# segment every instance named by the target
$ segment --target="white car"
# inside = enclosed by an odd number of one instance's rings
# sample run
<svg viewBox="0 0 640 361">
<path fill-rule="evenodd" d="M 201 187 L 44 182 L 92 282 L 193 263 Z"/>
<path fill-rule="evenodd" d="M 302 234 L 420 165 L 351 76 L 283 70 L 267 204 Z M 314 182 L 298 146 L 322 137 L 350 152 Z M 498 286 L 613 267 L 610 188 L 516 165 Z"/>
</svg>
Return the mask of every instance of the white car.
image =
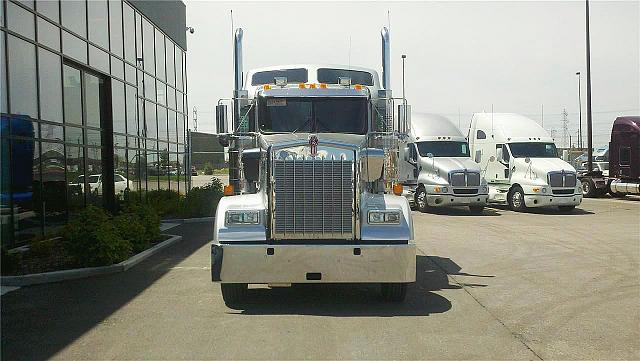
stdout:
<svg viewBox="0 0 640 361">
<path fill-rule="evenodd" d="M 114 176 L 114 190 L 117 197 L 122 197 L 126 189 L 132 189 L 132 183 L 122 175 L 116 173 Z M 87 181 L 90 191 L 97 195 L 102 195 L 102 175 L 100 174 L 88 175 Z M 84 175 L 80 175 L 77 179 L 76 183 L 69 184 L 72 185 L 80 186 L 80 189 L 84 191 Z"/>
</svg>

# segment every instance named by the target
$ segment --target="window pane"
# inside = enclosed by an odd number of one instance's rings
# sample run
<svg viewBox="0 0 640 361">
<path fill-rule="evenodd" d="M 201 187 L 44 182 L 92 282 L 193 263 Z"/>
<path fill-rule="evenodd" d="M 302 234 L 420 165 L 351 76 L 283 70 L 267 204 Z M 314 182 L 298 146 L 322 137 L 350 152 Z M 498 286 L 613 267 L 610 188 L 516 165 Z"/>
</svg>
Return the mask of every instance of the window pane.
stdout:
<svg viewBox="0 0 640 361">
<path fill-rule="evenodd" d="M 156 91 L 155 87 L 156 83 L 154 79 L 154 78 L 147 74 L 144 74 L 144 81 L 143 85 L 145 97 L 154 101 L 156 100 Z"/>
<path fill-rule="evenodd" d="M 184 112 L 184 97 L 182 93 L 178 91 L 176 91 L 176 109 L 180 112 Z"/>
<path fill-rule="evenodd" d="M 61 1 L 62 17 L 62 23 L 65 27 L 79 35 L 86 38 L 86 17 L 87 19 L 86 10 L 86 1 Z"/>
<path fill-rule="evenodd" d="M 178 183 L 178 158 L 177 153 L 174 153 L 172 148 L 172 153 L 170 154 L 169 165 L 169 167 L 170 189 L 177 192 L 179 190 Z"/>
<path fill-rule="evenodd" d="M 146 159 L 147 165 L 147 191 L 150 191 L 159 189 L 158 181 L 159 167 L 159 156 L 157 151 L 147 151 L 147 155 Z"/>
<path fill-rule="evenodd" d="M 155 56 L 156 62 L 156 75 L 159 79 L 166 80 L 165 73 L 165 41 L 164 36 L 157 28 L 155 31 L 155 42 L 156 52 Z"/>
<path fill-rule="evenodd" d="M 73 58 L 83 63 L 87 64 L 87 43 L 79 38 L 65 31 L 64 30 L 62 39 L 63 51 L 64 54 Z"/>
<path fill-rule="evenodd" d="M 141 67 L 144 65 L 138 62 L 143 59 L 143 51 L 142 28 L 142 24 L 141 15 L 135 11 L 135 37 L 136 51 L 135 60 L 136 66 Z"/>
<path fill-rule="evenodd" d="M 135 65 L 136 59 L 135 34 L 135 23 L 134 12 L 132 8 L 127 4 L 123 2 L 123 14 L 124 36 L 124 45 L 125 59 Z"/>
<path fill-rule="evenodd" d="M 154 38 L 154 29 L 150 22 L 143 18 L 142 20 L 143 36 L 143 46 L 144 50 L 143 55 L 144 66 L 144 70 L 155 76 L 155 71 Z"/>
<path fill-rule="evenodd" d="M 82 101 L 81 78 L 80 70 L 64 64 L 64 111 L 65 123 L 74 124 L 82 124 Z"/>
<path fill-rule="evenodd" d="M 159 143 L 159 150 L 158 157 L 159 155 L 158 164 L 159 168 L 158 171 L 159 189 L 169 189 L 168 170 L 169 162 L 169 158 L 168 143 Z"/>
<path fill-rule="evenodd" d="M 49 140 L 54 140 L 63 141 L 63 127 L 59 125 L 50 124 L 46 123 L 40 123 L 41 133 L 41 138 Z"/>
<path fill-rule="evenodd" d="M 41 18 L 38 18 L 38 42 L 49 47 L 59 51 L 60 49 L 60 31 L 58 27 L 45 20 Z"/>
<path fill-rule="evenodd" d="M 124 194 L 126 189 L 129 188 L 128 182 L 126 178 L 127 172 L 127 153 L 125 149 L 121 148 L 114 148 L 114 187 L 116 199 L 124 199 Z"/>
<path fill-rule="evenodd" d="M 157 102 L 163 105 L 167 105 L 166 96 L 166 85 L 158 79 L 156 83 L 157 85 Z"/>
<path fill-rule="evenodd" d="M 122 0 L 109 0 L 109 10 L 110 24 L 109 22 L 110 34 L 109 36 L 110 40 L 110 48 L 111 52 L 123 57 L 123 45 L 122 22 Z"/>
<path fill-rule="evenodd" d="M 125 64 L 125 80 L 130 83 L 132 84 L 136 84 L 137 79 L 136 78 L 136 71 L 134 67 L 126 63 Z"/>
<path fill-rule="evenodd" d="M 102 145 L 101 141 L 102 137 L 102 131 L 98 130 L 88 129 L 85 130 L 86 134 L 86 145 L 94 146 L 98 147 Z"/>
<path fill-rule="evenodd" d="M 84 150 L 82 147 L 72 146 L 66 146 L 66 166 L 68 183 L 67 190 L 69 197 L 69 211 L 72 215 L 84 207 L 84 197 L 85 181 Z"/>
<path fill-rule="evenodd" d="M 166 60 L 167 82 L 169 84 L 175 86 L 175 61 L 174 44 L 167 36 L 166 41 Z"/>
<path fill-rule="evenodd" d="M 3 55 L 6 54 L 5 45 L 5 32 L 0 30 L 0 55 L 0 73 L 0 113 L 7 113 L 8 111 L 7 97 L 6 62 L 6 57 Z"/>
<path fill-rule="evenodd" d="M 176 74 L 176 88 L 181 91 L 183 91 L 183 82 L 182 61 L 182 52 L 180 48 L 176 47 L 175 56 L 176 64 L 175 68 Z"/>
<path fill-rule="evenodd" d="M 175 89 L 169 86 L 167 88 L 167 103 L 168 107 L 172 109 L 176 109 L 176 106 Z"/>
<path fill-rule="evenodd" d="M 9 35 L 7 47 L 9 59 L 9 78 L 10 100 L 11 110 L 13 114 L 22 114 L 27 115 L 33 118 L 37 118 L 36 79 L 35 46 L 13 36 Z"/>
<path fill-rule="evenodd" d="M 108 49 L 109 47 L 109 36 L 107 0 L 92 0 L 88 2 L 88 8 L 89 40 L 99 45 L 103 48 Z"/>
<path fill-rule="evenodd" d="M 147 138 L 157 139 L 157 132 L 156 113 L 155 104 L 149 101 L 145 101 L 145 111 L 146 133 Z"/>
<path fill-rule="evenodd" d="M 105 94 L 104 93 L 104 80 L 91 74 L 85 73 L 85 94 L 86 116 L 86 125 L 98 128 L 100 128 L 102 123 L 103 110 L 102 107 Z"/>
<path fill-rule="evenodd" d="M 119 79 L 124 79 L 124 62 L 112 56 L 111 59 L 111 74 Z"/>
<path fill-rule="evenodd" d="M 167 109 L 161 106 L 157 106 L 158 112 L 157 111 L 158 128 L 158 139 L 163 141 L 167 141 Z"/>
<path fill-rule="evenodd" d="M 184 128 L 185 130 L 184 123 L 184 119 L 185 119 L 184 115 L 178 113 L 177 118 L 177 126 L 178 142 L 180 143 L 184 143 Z"/>
<path fill-rule="evenodd" d="M 14 31 L 19 34 L 24 36 L 32 40 L 35 40 L 35 19 L 33 13 L 30 12 L 17 5 L 10 2 L 6 2 L 7 10 L 7 28 Z"/>
<path fill-rule="evenodd" d="M 58 0 L 37 0 L 37 11 L 41 14 L 46 16 L 50 19 L 59 22 L 59 4 Z"/>
<path fill-rule="evenodd" d="M 112 94 L 111 98 L 112 102 L 112 108 L 113 132 L 126 133 L 125 122 L 126 124 L 125 101 L 124 84 L 118 81 L 112 80 L 111 89 L 112 87 Z"/>
<path fill-rule="evenodd" d="M 169 110 L 168 117 L 168 138 L 170 142 L 177 142 L 177 136 L 176 119 L 176 115 L 175 111 Z"/>
<path fill-rule="evenodd" d="M 11 141 L 12 160 L 11 165 L 13 207 L 19 212 L 14 216 L 15 236 L 17 241 L 27 240 L 33 238 L 41 233 L 41 189 L 40 168 L 39 161 L 40 157 L 39 150 L 39 143 L 32 140 L 21 140 L 15 139 Z"/>
<path fill-rule="evenodd" d="M 127 134 L 134 135 L 138 134 L 137 114 L 136 103 L 136 88 L 127 84 L 126 89 L 126 106 L 127 128 Z"/>
<path fill-rule="evenodd" d="M 87 199 L 87 203 L 102 206 L 102 186 L 101 182 L 102 168 L 101 148 L 87 148 L 86 173 L 88 186 Z"/>
<path fill-rule="evenodd" d="M 34 122 L 28 116 L 20 115 L 22 116 L 16 115 L 12 116 L 10 121 L 11 125 L 11 135 L 16 136 L 33 138 L 34 137 L 39 137 L 38 127 L 38 123 Z M 3 136 L 7 136 L 4 133 Z"/>
<path fill-rule="evenodd" d="M 89 64 L 94 67 L 108 74 L 109 72 L 109 54 L 92 45 L 89 45 Z"/>
<path fill-rule="evenodd" d="M 83 131 L 81 128 L 69 126 L 65 126 L 65 142 L 70 143 L 78 145 L 84 145 Z"/>
<path fill-rule="evenodd" d="M 40 97 L 41 119 L 62 123 L 63 120 L 62 109 L 61 60 L 59 55 L 53 53 L 42 48 L 39 48 L 39 73 Z"/>
<path fill-rule="evenodd" d="M 45 233 L 49 233 L 58 229 L 64 225 L 66 221 L 66 212 L 67 210 L 66 197 L 65 166 L 64 145 L 60 143 L 41 142 L 41 157 L 42 201 L 44 204 Z"/>
</svg>

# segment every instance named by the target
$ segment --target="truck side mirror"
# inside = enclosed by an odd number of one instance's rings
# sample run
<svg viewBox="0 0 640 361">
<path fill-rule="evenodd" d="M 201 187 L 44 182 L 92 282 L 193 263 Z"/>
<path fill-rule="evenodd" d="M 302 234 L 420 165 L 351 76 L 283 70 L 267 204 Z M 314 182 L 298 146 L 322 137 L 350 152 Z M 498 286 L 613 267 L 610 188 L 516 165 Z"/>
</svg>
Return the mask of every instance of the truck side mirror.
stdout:
<svg viewBox="0 0 640 361">
<path fill-rule="evenodd" d="M 475 162 L 479 164 L 481 161 L 481 150 L 476 150 L 475 155 L 475 159 L 474 157 Z"/>
<path fill-rule="evenodd" d="M 228 133 L 228 126 L 227 109 L 227 105 L 223 104 L 221 104 L 216 106 L 216 130 L 217 134 L 224 134 Z"/>
<path fill-rule="evenodd" d="M 497 148 L 496 151 L 496 156 L 497 160 L 501 163 L 504 163 L 503 156 L 503 149 L 501 148 Z"/>
</svg>

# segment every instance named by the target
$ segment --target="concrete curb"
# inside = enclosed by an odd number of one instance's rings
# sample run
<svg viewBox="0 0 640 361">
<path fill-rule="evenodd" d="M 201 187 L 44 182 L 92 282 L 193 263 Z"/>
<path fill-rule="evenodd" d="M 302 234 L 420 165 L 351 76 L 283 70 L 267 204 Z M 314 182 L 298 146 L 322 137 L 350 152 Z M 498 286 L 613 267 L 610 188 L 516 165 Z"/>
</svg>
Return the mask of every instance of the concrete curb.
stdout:
<svg viewBox="0 0 640 361">
<path fill-rule="evenodd" d="M 215 217 L 211 216 L 209 217 L 190 218 L 180 219 L 163 219 L 162 222 L 165 223 L 194 223 L 207 222 L 214 221 Z"/>
<path fill-rule="evenodd" d="M 170 238 L 146 250 L 135 255 L 128 259 L 117 264 L 106 266 L 75 269 L 49 272 L 16 276 L 6 276 L 0 277 L 0 283 L 3 286 L 24 286 L 64 281 L 69 280 L 109 274 L 123 272 L 133 267 L 142 261 L 163 249 L 173 244 L 182 240 L 182 236 L 171 235 Z"/>
</svg>

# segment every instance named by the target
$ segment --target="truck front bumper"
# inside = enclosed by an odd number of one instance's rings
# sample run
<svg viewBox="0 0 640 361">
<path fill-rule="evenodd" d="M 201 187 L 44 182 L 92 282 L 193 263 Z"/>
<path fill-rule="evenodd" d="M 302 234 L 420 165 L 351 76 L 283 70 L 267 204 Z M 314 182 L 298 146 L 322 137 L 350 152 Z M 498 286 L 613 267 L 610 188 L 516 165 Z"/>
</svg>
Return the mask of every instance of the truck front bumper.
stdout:
<svg viewBox="0 0 640 361">
<path fill-rule="evenodd" d="M 427 204 L 432 207 L 453 206 L 486 206 L 488 199 L 488 194 L 478 194 L 470 196 L 461 196 L 450 194 L 427 194 Z"/>
<path fill-rule="evenodd" d="M 211 244 L 211 265 L 212 281 L 226 283 L 266 284 L 273 283 L 333 283 L 414 282 L 416 277 L 416 247 L 413 242 L 399 244 L 380 244 L 318 245 L 314 244 L 296 245 L 242 244 Z"/>
<path fill-rule="evenodd" d="M 583 198 L 582 194 L 565 195 L 561 196 L 557 195 L 545 195 L 541 194 L 539 195 L 525 194 L 524 200 L 527 207 L 550 207 L 557 206 L 576 206 L 581 204 Z"/>
</svg>

